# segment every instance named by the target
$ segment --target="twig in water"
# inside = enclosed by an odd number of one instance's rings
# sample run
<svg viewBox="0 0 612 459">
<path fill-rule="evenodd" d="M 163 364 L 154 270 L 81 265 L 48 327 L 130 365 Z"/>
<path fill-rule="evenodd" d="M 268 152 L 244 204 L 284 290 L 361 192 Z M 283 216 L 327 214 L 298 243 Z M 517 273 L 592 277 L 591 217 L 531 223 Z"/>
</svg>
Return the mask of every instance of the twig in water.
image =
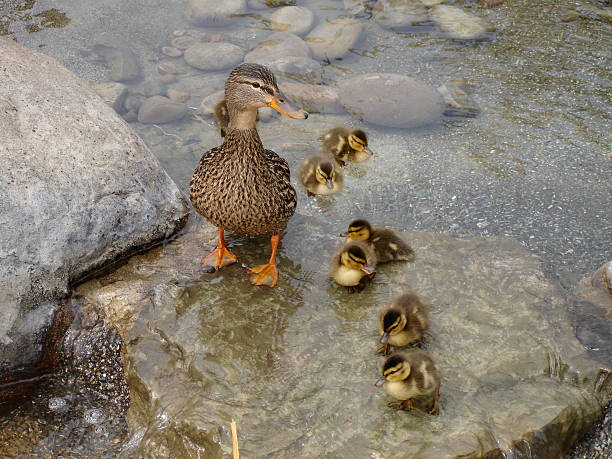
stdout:
<svg viewBox="0 0 612 459">
<path fill-rule="evenodd" d="M 239 459 L 239 449 L 237 433 L 237 427 L 236 422 L 232 419 L 231 423 L 232 443 L 233 459 Z"/>
<path fill-rule="evenodd" d="M 166 132 L 165 130 L 158 125 L 154 124 L 153 125 L 153 126 L 159 129 L 164 135 L 169 136 L 175 137 L 181 141 L 182 143 L 183 139 L 181 137 L 175 134 Z"/>
</svg>

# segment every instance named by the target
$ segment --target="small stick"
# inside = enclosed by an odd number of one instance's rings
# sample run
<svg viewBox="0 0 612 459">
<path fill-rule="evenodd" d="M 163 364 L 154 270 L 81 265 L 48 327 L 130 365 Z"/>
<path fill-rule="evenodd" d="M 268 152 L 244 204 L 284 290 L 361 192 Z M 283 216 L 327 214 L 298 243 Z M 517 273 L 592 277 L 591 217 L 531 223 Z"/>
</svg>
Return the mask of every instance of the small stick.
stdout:
<svg viewBox="0 0 612 459">
<path fill-rule="evenodd" d="M 237 431 L 237 427 L 236 423 L 232 418 L 231 425 L 232 441 L 233 459 L 239 459 L 240 455 L 239 454 L 239 449 Z"/>
</svg>

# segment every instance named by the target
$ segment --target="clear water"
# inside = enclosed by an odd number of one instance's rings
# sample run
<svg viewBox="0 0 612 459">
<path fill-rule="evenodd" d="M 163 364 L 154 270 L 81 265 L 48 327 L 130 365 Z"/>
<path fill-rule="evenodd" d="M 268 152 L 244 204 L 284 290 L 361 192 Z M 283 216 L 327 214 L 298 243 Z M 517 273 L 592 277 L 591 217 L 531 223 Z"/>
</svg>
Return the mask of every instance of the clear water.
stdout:
<svg viewBox="0 0 612 459">
<path fill-rule="evenodd" d="M 369 353 L 374 322 L 372 308 L 351 308 L 329 290 L 319 263 L 304 256 L 304 249 L 314 244 L 327 253 L 336 242 L 328 237 L 323 244 L 311 230 L 332 234 L 359 214 L 396 229 L 447 233 L 457 236 L 505 236 L 516 240 L 550 264 L 563 281 L 570 285 L 612 257 L 610 235 L 610 26 L 597 20 L 561 22 L 562 15 L 573 6 L 598 2 L 514 0 L 492 9 L 477 1 L 450 2 L 486 19 L 497 28 L 491 41 L 457 42 L 441 37 L 430 24 L 402 33 L 389 32 L 368 21 L 362 41 L 344 59 L 324 64 L 326 84 L 333 85 L 347 77 L 370 72 L 393 72 L 412 76 L 437 87 L 453 79 L 466 78 L 482 111 L 477 118 L 445 118 L 434 125 L 415 130 L 399 130 L 370 125 L 348 115 L 313 115 L 305 122 L 277 118 L 257 126 L 265 145 L 284 156 L 294 172 L 304 156 L 321 150 L 317 139 L 329 125 L 344 124 L 366 128 L 378 157 L 346 169 L 345 192 L 334 197 L 311 199 L 300 193 L 298 214 L 283 241 L 281 282 L 288 283 L 272 297 L 246 287 L 236 268 L 209 281 L 196 273 L 181 275 L 181 313 L 194 316 L 187 322 L 162 315 L 166 328 L 190 323 L 194 329 L 179 332 L 189 339 L 200 338 L 197 348 L 214 349 L 214 358 L 206 361 L 216 385 L 204 407 L 216 414 L 200 421 L 205 425 L 245 414 L 256 404 L 262 419 L 247 420 L 247 450 L 273 455 L 274 431 L 304 455 L 303 444 L 318 452 L 328 444 L 351 444 L 361 452 L 363 438 L 342 439 L 346 422 L 357 427 L 349 432 L 372 428 L 373 419 L 348 413 L 343 402 L 353 392 L 370 391 L 371 376 L 356 376 L 347 389 L 324 375 L 375 375 L 376 364 L 360 358 L 353 362 L 335 363 L 331 353 L 348 346 L 359 356 Z M 162 54 L 160 48 L 169 44 L 175 30 L 195 29 L 183 17 L 184 2 L 160 0 L 56 1 L 12 2 L 10 14 L 0 7 L 0 14 L 11 18 L 9 29 L 19 42 L 53 56 L 91 84 L 107 81 L 107 68 L 89 52 L 94 45 L 129 46 L 139 58 L 146 79 L 158 79 L 156 64 L 169 61 L 183 72 L 172 88 L 190 92 L 187 105 L 196 109 L 204 97 L 222 88 L 227 72 L 200 72 Z M 221 142 L 210 118 L 189 117 L 179 122 L 157 126 L 132 124 L 182 190 L 186 190 L 191 173 L 203 151 Z M 268 34 L 268 11 L 257 10 L 227 28 L 210 30 L 251 42 Z M 296 418 L 329 423 L 327 434 L 308 444 L 296 428 L 295 438 L 285 438 Z M 342 0 L 305 0 L 297 3 L 314 11 L 318 21 L 342 15 Z M 243 261 L 248 264 L 261 263 L 267 251 L 266 241 L 244 242 Z M 60 27 L 31 27 L 42 23 L 39 13 L 56 9 L 71 20 Z M 292 410 L 316 391 L 328 391 L 317 407 L 309 403 L 303 415 L 283 412 L 290 399 Z M 359 297 L 362 301 L 379 305 L 388 299 L 389 290 L 381 287 Z M 440 420 L 410 428 L 437 429 Z M 257 304 L 249 309 L 227 308 L 227 304 Z M 316 226 L 303 226 L 306 217 L 315 217 Z M 296 385 L 301 374 L 318 376 Z M 194 393 L 210 387 L 192 382 Z M 369 403 L 379 403 L 381 395 L 373 392 Z M 275 372 L 280 367 L 288 376 L 280 380 Z M 382 287 L 390 280 L 383 275 L 377 279 Z M 333 416 L 308 417 L 319 411 Z M 200 225 L 193 222 L 186 231 L 195 231 Z M 323 337 L 335 341 L 332 349 Z M 202 358 L 194 353 L 186 360 Z M 160 359 L 164 352 L 151 352 Z"/>
</svg>

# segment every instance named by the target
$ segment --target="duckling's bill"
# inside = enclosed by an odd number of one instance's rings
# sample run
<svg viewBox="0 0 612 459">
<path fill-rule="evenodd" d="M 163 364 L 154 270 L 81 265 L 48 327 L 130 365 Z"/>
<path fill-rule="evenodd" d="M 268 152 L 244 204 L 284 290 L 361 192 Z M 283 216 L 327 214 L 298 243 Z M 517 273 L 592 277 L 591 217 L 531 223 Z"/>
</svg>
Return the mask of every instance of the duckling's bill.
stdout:
<svg viewBox="0 0 612 459">
<path fill-rule="evenodd" d="M 376 388 L 377 387 L 382 387 L 386 380 L 386 378 L 385 376 L 381 376 L 375 383 Z"/>
<path fill-rule="evenodd" d="M 361 268 L 361 271 L 367 275 L 372 278 L 376 273 L 375 269 L 373 266 L 367 265 L 365 267 Z"/>
<path fill-rule="evenodd" d="M 271 101 L 270 101 L 267 106 L 277 111 L 283 115 L 293 119 L 308 119 L 308 113 L 303 110 L 294 108 L 287 100 L 283 98 L 273 97 Z"/>
</svg>

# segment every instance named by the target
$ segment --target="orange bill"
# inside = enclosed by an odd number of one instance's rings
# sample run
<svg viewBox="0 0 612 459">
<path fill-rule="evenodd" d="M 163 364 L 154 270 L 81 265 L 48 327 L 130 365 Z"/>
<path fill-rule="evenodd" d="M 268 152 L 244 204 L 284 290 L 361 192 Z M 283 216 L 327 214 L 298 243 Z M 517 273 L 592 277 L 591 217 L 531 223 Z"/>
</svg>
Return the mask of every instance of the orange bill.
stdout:
<svg viewBox="0 0 612 459">
<path fill-rule="evenodd" d="M 308 119 L 308 115 L 307 111 L 295 109 L 286 99 L 282 97 L 280 98 L 274 97 L 267 106 L 277 111 L 283 115 L 293 119 Z"/>
</svg>

